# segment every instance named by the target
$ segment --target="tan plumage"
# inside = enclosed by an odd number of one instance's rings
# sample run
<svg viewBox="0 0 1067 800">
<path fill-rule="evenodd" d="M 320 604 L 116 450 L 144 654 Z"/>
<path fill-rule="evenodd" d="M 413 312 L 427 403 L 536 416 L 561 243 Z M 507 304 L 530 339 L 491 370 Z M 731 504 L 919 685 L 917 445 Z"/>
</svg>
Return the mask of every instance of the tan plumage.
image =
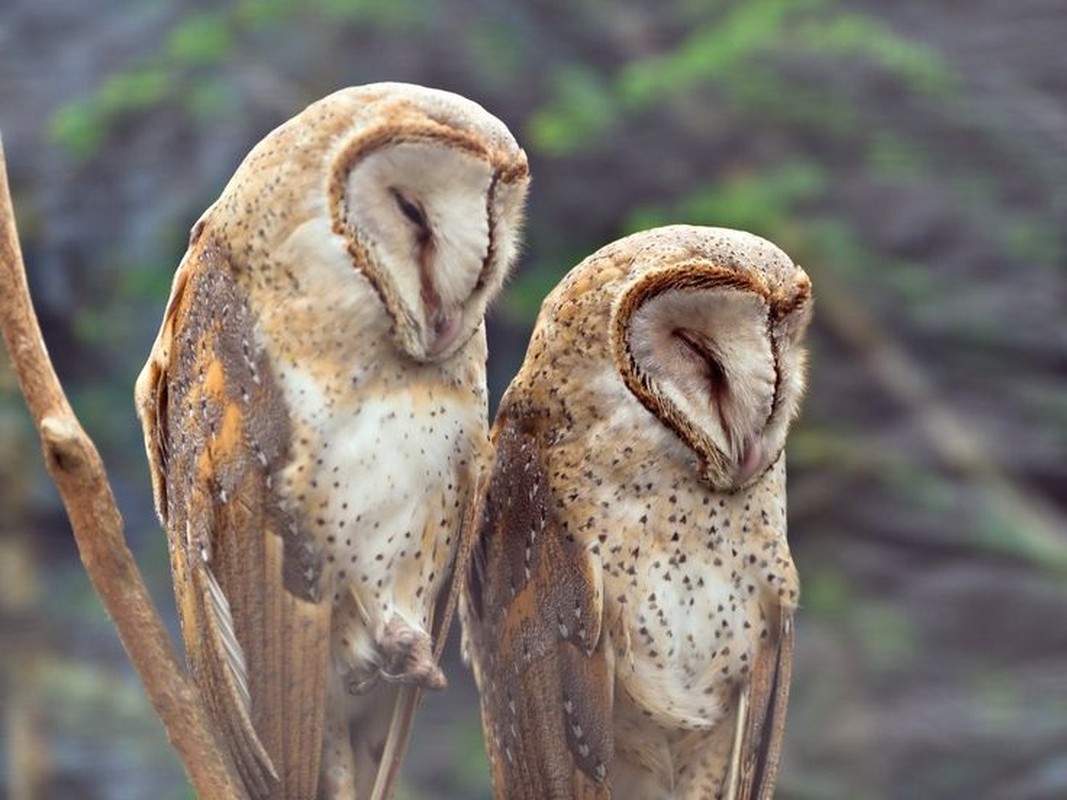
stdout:
<svg viewBox="0 0 1067 800">
<path fill-rule="evenodd" d="M 136 387 L 158 510 L 167 530 L 175 587 L 188 661 L 252 798 L 343 800 L 390 796 L 420 690 L 445 684 L 435 659 L 450 615 L 447 599 L 462 517 L 487 450 L 484 310 L 501 285 L 517 244 L 527 180 L 526 158 L 503 124 L 472 102 L 448 93 L 402 84 L 378 84 L 335 92 L 276 129 L 251 151 L 218 200 L 197 223 L 177 274 L 160 333 Z"/>
<path fill-rule="evenodd" d="M 798 582 L 786 539 L 783 447 L 803 390 L 803 338 L 811 313 L 810 281 L 777 247 L 753 235 L 724 229 L 674 226 L 640 233 L 611 244 L 577 265 L 544 302 L 524 364 L 502 401 L 493 432 L 497 460 L 475 512 L 474 538 L 464 549 L 469 566 L 461 609 L 465 643 L 479 688 L 495 797 L 509 800 L 719 798 L 767 800 L 774 790 L 787 699 Z"/>
</svg>

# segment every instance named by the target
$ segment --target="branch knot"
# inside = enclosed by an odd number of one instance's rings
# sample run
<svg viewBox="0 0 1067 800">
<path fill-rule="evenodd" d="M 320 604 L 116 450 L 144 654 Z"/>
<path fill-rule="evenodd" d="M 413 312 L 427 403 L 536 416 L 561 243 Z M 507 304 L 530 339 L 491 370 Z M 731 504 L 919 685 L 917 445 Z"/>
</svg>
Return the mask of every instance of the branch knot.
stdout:
<svg viewBox="0 0 1067 800">
<path fill-rule="evenodd" d="M 50 414 L 41 419 L 40 431 L 47 463 L 51 469 L 65 474 L 80 484 L 90 483 L 92 476 L 89 467 L 90 459 L 84 432 L 77 421 L 69 417 Z"/>
</svg>

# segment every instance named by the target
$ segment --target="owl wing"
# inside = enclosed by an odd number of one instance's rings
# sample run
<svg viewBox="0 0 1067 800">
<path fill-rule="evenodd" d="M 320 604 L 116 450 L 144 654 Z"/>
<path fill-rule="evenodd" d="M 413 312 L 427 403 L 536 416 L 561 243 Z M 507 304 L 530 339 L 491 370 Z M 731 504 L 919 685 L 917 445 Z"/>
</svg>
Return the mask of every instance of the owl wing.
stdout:
<svg viewBox="0 0 1067 800">
<path fill-rule="evenodd" d="M 159 337 L 137 384 L 137 408 L 143 424 L 157 508 L 167 531 L 176 597 L 189 666 L 251 798 L 314 800 L 322 738 L 330 617 L 330 604 L 316 601 L 317 563 L 297 520 L 285 511 L 271 478 L 288 457 L 289 417 L 267 355 L 254 347 L 254 318 L 224 253 L 198 225 L 188 253 L 177 274 Z"/>
<path fill-rule="evenodd" d="M 772 800 L 780 761 L 791 677 L 794 640 L 794 627 L 792 613 L 782 608 L 780 612 L 776 642 L 771 646 L 761 648 L 755 659 L 749 683 L 742 692 L 740 710 L 737 716 L 737 737 L 731 765 L 728 800 Z"/>
<path fill-rule="evenodd" d="M 541 800 L 548 797 L 606 800 L 611 794 L 607 779 L 613 746 L 611 721 L 614 677 L 611 651 L 601 636 L 602 603 L 600 561 L 578 542 L 556 514 L 556 498 L 551 495 L 537 420 L 504 412 L 495 429 L 496 461 L 476 522 L 463 609 L 469 650 L 479 689 L 495 797 L 513 800 Z"/>
</svg>

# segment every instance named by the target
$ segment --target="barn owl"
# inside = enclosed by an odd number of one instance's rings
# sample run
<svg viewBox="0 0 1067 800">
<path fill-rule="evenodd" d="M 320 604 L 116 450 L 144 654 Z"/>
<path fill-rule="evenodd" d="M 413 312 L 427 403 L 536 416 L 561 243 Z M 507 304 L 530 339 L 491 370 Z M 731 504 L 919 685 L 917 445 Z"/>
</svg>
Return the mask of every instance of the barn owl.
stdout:
<svg viewBox="0 0 1067 800">
<path fill-rule="evenodd" d="M 406 84 L 378 84 L 336 91 L 280 126 L 253 148 L 217 200 L 194 226 L 188 250 L 177 271 L 161 330 L 135 388 L 159 514 L 167 530 L 177 602 L 190 667 L 251 798 L 344 800 L 390 795 L 420 689 L 444 685 L 433 647 L 443 638 L 460 521 L 488 452 L 484 312 L 501 285 L 518 244 L 528 173 L 526 157 L 504 124 L 475 103 L 454 94 Z"/>
<path fill-rule="evenodd" d="M 543 303 L 524 364 L 502 400 L 492 433 L 496 456 L 465 557 L 469 564 L 461 608 L 465 645 L 479 689 L 495 797 L 510 800 L 585 798 L 632 800 L 769 798 L 773 793 L 787 701 L 798 581 L 786 539 L 784 455 L 787 432 L 803 393 L 805 365 L 803 341 L 812 306 L 809 279 L 779 248 L 755 235 L 726 229 L 672 226 L 633 235 L 605 247 L 574 268 Z"/>
</svg>

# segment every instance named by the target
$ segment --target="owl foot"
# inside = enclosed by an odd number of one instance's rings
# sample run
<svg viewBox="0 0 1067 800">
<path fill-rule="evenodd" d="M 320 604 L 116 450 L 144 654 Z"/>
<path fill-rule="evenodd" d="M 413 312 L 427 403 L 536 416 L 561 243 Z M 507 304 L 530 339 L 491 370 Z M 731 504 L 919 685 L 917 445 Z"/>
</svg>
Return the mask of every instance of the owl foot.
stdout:
<svg viewBox="0 0 1067 800">
<path fill-rule="evenodd" d="M 431 639 L 425 632 L 414 629 L 398 615 L 394 615 L 386 625 L 379 646 L 383 659 L 380 669 L 381 676 L 389 681 L 417 684 L 429 689 L 440 689 L 445 687 L 447 682 L 434 657 Z"/>
</svg>

